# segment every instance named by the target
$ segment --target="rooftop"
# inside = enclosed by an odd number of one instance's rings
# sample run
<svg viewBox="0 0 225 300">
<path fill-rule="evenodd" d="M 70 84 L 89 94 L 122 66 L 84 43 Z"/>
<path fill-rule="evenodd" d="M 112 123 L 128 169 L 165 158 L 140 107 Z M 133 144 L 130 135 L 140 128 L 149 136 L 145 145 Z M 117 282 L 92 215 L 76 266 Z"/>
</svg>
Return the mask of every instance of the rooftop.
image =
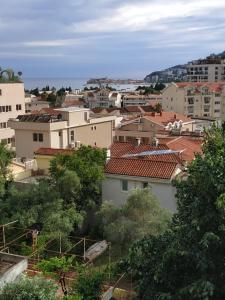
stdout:
<svg viewBox="0 0 225 300">
<path fill-rule="evenodd" d="M 39 149 L 35 151 L 35 155 L 40 155 L 53 156 L 59 154 L 63 154 L 70 155 L 75 151 L 72 149 L 50 148 L 41 147 L 40 149 L 39 147 Z"/>
<path fill-rule="evenodd" d="M 219 82 L 185 82 L 175 83 L 178 88 L 184 88 L 189 87 L 196 88 L 196 90 L 197 92 L 199 88 L 207 87 L 210 91 L 215 92 L 221 92 L 223 88 L 225 85 L 225 81 L 221 81 Z"/>
<path fill-rule="evenodd" d="M 172 123 L 176 122 L 174 121 L 178 121 L 182 120 L 184 122 L 192 122 L 194 121 L 190 118 L 184 115 L 173 112 L 168 112 L 164 111 L 160 113 L 147 113 L 142 117 L 160 125 L 162 125 L 164 126 L 171 122 Z"/>
<path fill-rule="evenodd" d="M 171 179 L 179 163 L 175 162 L 158 161 L 147 159 L 143 159 L 121 158 L 111 158 L 108 162 L 105 168 L 105 173 L 112 174 L 132 176 L 143 177 L 147 177 L 159 179 Z"/>
<path fill-rule="evenodd" d="M 54 110 L 65 112 L 77 112 L 86 111 L 90 111 L 90 109 L 88 108 L 80 108 L 76 106 L 70 106 L 72 107 L 60 108 Z"/>
</svg>

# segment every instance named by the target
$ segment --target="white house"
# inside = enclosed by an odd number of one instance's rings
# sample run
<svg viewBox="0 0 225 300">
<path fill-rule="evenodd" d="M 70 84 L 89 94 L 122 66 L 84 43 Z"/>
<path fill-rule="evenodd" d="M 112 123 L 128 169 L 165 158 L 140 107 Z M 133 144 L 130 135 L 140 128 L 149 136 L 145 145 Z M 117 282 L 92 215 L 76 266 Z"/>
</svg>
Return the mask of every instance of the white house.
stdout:
<svg viewBox="0 0 225 300">
<path fill-rule="evenodd" d="M 166 146 L 158 147 L 147 145 L 143 145 L 135 146 L 130 143 L 115 143 L 112 147 L 112 156 L 108 161 L 105 168 L 105 179 L 102 185 L 102 197 L 103 201 L 112 201 L 118 205 L 125 203 L 126 199 L 135 188 L 150 188 L 152 192 L 159 200 L 162 206 L 173 212 L 176 212 L 176 201 L 175 196 L 176 190 L 171 181 L 181 172 L 181 163 L 178 152 L 169 150 Z"/>
</svg>

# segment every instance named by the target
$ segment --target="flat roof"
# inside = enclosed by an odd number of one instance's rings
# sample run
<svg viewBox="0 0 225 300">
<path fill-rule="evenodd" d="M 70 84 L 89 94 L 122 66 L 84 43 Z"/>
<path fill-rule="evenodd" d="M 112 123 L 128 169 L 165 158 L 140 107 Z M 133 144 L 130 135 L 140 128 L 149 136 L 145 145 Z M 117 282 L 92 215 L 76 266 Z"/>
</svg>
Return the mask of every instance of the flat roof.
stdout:
<svg viewBox="0 0 225 300">
<path fill-rule="evenodd" d="M 78 111 L 76 112 L 83 111 L 90 111 L 90 109 L 88 108 L 79 108 L 76 106 L 70 106 L 72 107 L 62 108 L 56 109 L 54 110 L 65 112 L 73 112 Z"/>
</svg>

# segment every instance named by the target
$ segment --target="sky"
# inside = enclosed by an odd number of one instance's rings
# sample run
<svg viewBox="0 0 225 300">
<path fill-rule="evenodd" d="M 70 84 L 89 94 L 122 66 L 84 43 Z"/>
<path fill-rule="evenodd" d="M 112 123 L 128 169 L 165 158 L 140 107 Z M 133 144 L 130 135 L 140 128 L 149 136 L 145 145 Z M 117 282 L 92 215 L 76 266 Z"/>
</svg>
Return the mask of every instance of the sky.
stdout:
<svg viewBox="0 0 225 300">
<path fill-rule="evenodd" d="M 225 50 L 225 0 L 84 0 L 0 0 L 0 66 L 6 68 L 10 67 L 17 71 L 22 71 L 24 77 L 89 77 L 106 76 L 116 78 L 143 78 L 152 71 L 160 70 L 178 64 L 182 64 L 194 59 L 207 56 L 211 53 L 219 53 Z"/>
</svg>

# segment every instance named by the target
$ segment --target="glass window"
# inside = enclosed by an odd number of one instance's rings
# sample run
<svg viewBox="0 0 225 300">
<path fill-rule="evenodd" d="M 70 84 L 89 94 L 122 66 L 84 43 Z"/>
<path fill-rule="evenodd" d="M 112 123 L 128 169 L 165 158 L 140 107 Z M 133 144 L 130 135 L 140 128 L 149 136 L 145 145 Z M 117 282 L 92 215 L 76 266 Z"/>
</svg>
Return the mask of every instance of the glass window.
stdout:
<svg viewBox="0 0 225 300">
<path fill-rule="evenodd" d="M 121 184 L 122 182 L 122 191 L 128 191 L 128 181 L 126 180 L 122 180 Z"/>
<path fill-rule="evenodd" d="M 33 133 L 33 141 L 37 141 L 38 139 L 37 133 Z"/>
<path fill-rule="evenodd" d="M 71 131 L 70 134 L 71 142 L 74 142 L 74 131 Z"/>
<path fill-rule="evenodd" d="M 43 134 L 41 133 L 39 133 L 39 142 L 43 142 Z"/>
</svg>

